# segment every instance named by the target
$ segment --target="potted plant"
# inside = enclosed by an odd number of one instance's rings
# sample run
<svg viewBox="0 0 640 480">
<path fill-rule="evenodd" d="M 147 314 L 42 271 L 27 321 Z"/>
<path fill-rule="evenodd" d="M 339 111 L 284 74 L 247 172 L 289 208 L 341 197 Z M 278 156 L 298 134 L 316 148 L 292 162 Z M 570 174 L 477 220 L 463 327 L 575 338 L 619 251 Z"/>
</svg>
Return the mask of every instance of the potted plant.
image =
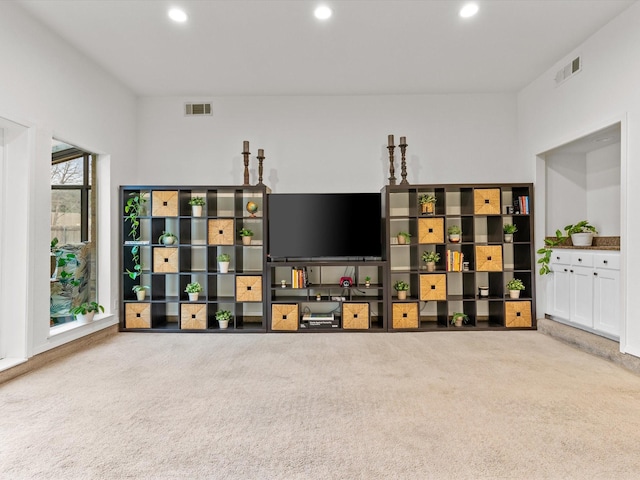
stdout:
<svg viewBox="0 0 640 480">
<path fill-rule="evenodd" d="M 468 323 L 469 319 L 467 315 L 461 312 L 453 312 L 451 320 L 451 324 L 456 326 L 457 327 L 461 327 L 463 323 Z"/>
<path fill-rule="evenodd" d="M 449 241 L 453 243 L 458 243 L 460 240 L 461 228 L 457 225 L 450 225 L 447 230 L 449 237 Z"/>
<path fill-rule="evenodd" d="M 240 236 L 241 236 L 243 245 L 250 245 L 251 243 L 252 238 L 254 234 L 251 230 L 243 227 L 239 232 Z"/>
<path fill-rule="evenodd" d="M 428 194 L 423 194 L 419 196 L 418 201 L 421 206 L 421 210 L 422 214 L 434 214 L 434 209 L 436 201 L 437 203 L 437 199 L 434 195 Z"/>
<path fill-rule="evenodd" d="M 566 235 L 571 237 L 572 243 L 575 246 L 591 246 L 592 244 L 594 234 L 598 233 L 595 227 L 589 224 L 587 220 L 583 220 L 574 225 L 568 225 L 564 228 Z"/>
<path fill-rule="evenodd" d="M 232 317 L 231 312 L 227 310 L 221 310 L 216 312 L 215 316 L 217 321 L 218 321 L 220 329 L 226 329 L 228 326 L 229 321 L 233 318 Z"/>
<path fill-rule="evenodd" d="M 197 301 L 198 299 L 199 292 L 203 291 L 202 290 L 202 285 L 198 282 L 192 282 L 186 285 L 185 292 L 188 293 L 189 299 L 191 301 Z"/>
<path fill-rule="evenodd" d="M 523 283 L 520 279 L 512 278 L 506 285 L 506 287 L 509 291 L 510 298 L 519 298 L 521 291 L 526 289 Z"/>
<path fill-rule="evenodd" d="M 163 231 L 162 235 L 159 238 L 158 242 L 164 245 L 173 245 L 178 243 L 178 238 L 172 233 Z"/>
<path fill-rule="evenodd" d="M 143 301 L 145 298 L 146 294 L 146 290 L 148 290 L 150 286 L 142 285 L 135 285 L 131 288 L 136 294 L 138 302 L 139 301 Z"/>
<path fill-rule="evenodd" d="M 506 224 L 503 226 L 504 238 L 504 242 L 509 243 L 513 242 L 513 234 L 517 232 L 518 230 L 516 225 L 514 224 Z"/>
<path fill-rule="evenodd" d="M 230 255 L 225 253 L 222 253 L 217 256 L 217 260 L 219 265 L 219 269 L 220 273 L 228 273 L 229 269 L 230 259 Z"/>
<path fill-rule="evenodd" d="M 96 302 L 85 302 L 77 306 L 70 309 L 69 312 L 75 316 L 79 324 L 86 324 L 92 322 L 94 317 L 95 313 L 100 311 L 104 313 L 104 307 Z"/>
<path fill-rule="evenodd" d="M 205 199 L 202 197 L 192 197 L 188 202 L 191 207 L 192 205 L 192 215 L 195 217 L 199 217 L 202 215 L 202 211 L 203 207 L 205 204 Z"/>
<path fill-rule="evenodd" d="M 426 267 L 427 271 L 431 272 L 435 271 L 436 264 L 440 259 L 440 254 L 435 251 L 423 251 L 421 259 L 426 263 Z"/>
<path fill-rule="evenodd" d="M 365 279 L 365 287 L 370 287 L 371 276 L 370 278 L 370 276 L 366 276 Z"/>
<path fill-rule="evenodd" d="M 411 242 L 410 241 L 411 234 L 406 232 L 400 232 L 397 234 L 398 244 L 403 245 Z"/>
<path fill-rule="evenodd" d="M 397 298 L 400 300 L 405 300 L 407 296 L 407 290 L 409 289 L 409 285 L 408 283 L 401 280 L 399 280 L 394 283 L 394 288 L 397 292 Z"/>
</svg>

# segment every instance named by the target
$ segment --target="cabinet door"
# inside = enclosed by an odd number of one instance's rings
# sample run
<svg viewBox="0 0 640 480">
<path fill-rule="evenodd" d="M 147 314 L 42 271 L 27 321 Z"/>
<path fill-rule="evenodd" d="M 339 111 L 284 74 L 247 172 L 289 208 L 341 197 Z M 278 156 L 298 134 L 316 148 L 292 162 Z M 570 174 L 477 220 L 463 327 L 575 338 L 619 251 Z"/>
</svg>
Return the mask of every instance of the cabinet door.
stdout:
<svg viewBox="0 0 640 480">
<path fill-rule="evenodd" d="M 602 269 L 596 269 L 594 272 L 594 316 L 593 321 L 595 329 L 619 338 L 620 332 L 620 274 L 618 270 Z"/>
<path fill-rule="evenodd" d="M 578 324 L 586 327 L 593 328 L 593 268 L 578 266 L 572 266 L 570 270 L 571 274 L 571 321 Z"/>
<path fill-rule="evenodd" d="M 553 272 L 550 276 L 550 294 L 547 300 L 547 307 L 548 313 L 555 317 L 563 319 L 568 321 L 570 319 L 571 295 L 571 276 L 568 265 L 558 265 L 553 270 Z"/>
</svg>

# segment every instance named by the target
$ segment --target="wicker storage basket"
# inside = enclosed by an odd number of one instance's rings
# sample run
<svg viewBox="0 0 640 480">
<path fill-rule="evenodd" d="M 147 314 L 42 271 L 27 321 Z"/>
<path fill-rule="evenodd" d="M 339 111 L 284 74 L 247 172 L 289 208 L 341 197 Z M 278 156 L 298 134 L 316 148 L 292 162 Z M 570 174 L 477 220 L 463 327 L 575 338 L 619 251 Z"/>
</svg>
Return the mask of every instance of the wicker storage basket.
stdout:
<svg viewBox="0 0 640 480">
<path fill-rule="evenodd" d="M 420 274 L 420 300 L 425 301 L 431 301 L 446 300 L 447 291 L 446 290 L 446 274 Z"/>
<path fill-rule="evenodd" d="M 343 329 L 368 329 L 370 324 L 369 309 L 369 303 L 342 303 L 342 317 Z"/>
<path fill-rule="evenodd" d="M 207 313 L 206 304 L 194 304 L 181 304 L 180 327 L 182 329 L 207 329 Z"/>
<path fill-rule="evenodd" d="M 152 191 L 152 216 L 160 216 L 173 217 L 178 216 L 178 191 Z"/>
<path fill-rule="evenodd" d="M 262 301 L 262 276 L 236 276 L 236 302 L 258 302 Z"/>
<path fill-rule="evenodd" d="M 505 304 L 505 327 L 532 327 L 531 303 L 530 301 L 507 301 Z"/>
<path fill-rule="evenodd" d="M 418 328 L 419 324 L 418 307 L 418 303 L 413 302 L 409 303 L 393 303 L 392 310 L 392 321 L 394 329 L 413 329 Z"/>
<path fill-rule="evenodd" d="M 151 328 L 151 303 L 127 303 L 125 306 L 125 328 Z"/>
<path fill-rule="evenodd" d="M 476 246 L 476 271 L 502 271 L 503 269 L 502 247 L 499 245 L 494 246 Z"/>
<path fill-rule="evenodd" d="M 178 272 L 178 248 L 172 247 L 153 247 L 153 271 L 161 273 L 174 273 Z"/>
<path fill-rule="evenodd" d="M 474 189 L 474 213 L 481 215 L 498 215 L 501 213 L 500 194 L 500 189 Z"/>
<path fill-rule="evenodd" d="M 234 245 L 234 223 L 233 219 L 210 219 L 208 223 L 208 241 L 209 245 Z"/>
<path fill-rule="evenodd" d="M 298 304 L 272 304 L 272 311 L 271 320 L 272 324 L 271 329 L 275 331 L 298 331 L 299 319 Z"/>
<path fill-rule="evenodd" d="M 418 221 L 418 242 L 421 244 L 429 244 L 444 243 L 444 218 L 420 218 Z"/>
</svg>

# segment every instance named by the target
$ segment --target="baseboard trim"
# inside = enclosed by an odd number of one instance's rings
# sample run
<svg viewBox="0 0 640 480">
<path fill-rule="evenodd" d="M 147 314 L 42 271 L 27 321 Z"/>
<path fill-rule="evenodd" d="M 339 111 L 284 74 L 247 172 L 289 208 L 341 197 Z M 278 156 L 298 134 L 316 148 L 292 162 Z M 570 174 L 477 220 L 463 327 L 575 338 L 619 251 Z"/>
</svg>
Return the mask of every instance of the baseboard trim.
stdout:
<svg viewBox="0 0 640 480">
<path fill-rule="evenodd" d="M 36 355 L 17 365 L 0 372 L 0 384 L 35 370 L 54 361 L 90 347 L 118 333 L 118 325 L 116 324 L 77 339 Z"/>
</svg>

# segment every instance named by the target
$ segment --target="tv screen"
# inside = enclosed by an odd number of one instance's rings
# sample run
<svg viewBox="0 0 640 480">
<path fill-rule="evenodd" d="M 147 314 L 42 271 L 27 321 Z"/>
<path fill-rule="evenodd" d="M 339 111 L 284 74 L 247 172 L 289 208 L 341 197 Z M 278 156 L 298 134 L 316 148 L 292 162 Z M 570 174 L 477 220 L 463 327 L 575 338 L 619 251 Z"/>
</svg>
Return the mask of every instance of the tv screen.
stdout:
<svg viewBox="0 0 640 480">
<path fill-rule="evenodd" d="M 355 259 L 380 258 L 382 253 L 381 198 L 379 193 L 329 193 L 325 194 L 270 194 L 268 198 L 268 230 L 269 254 L 272 259 L 335 257 Z"/>
</svg>

